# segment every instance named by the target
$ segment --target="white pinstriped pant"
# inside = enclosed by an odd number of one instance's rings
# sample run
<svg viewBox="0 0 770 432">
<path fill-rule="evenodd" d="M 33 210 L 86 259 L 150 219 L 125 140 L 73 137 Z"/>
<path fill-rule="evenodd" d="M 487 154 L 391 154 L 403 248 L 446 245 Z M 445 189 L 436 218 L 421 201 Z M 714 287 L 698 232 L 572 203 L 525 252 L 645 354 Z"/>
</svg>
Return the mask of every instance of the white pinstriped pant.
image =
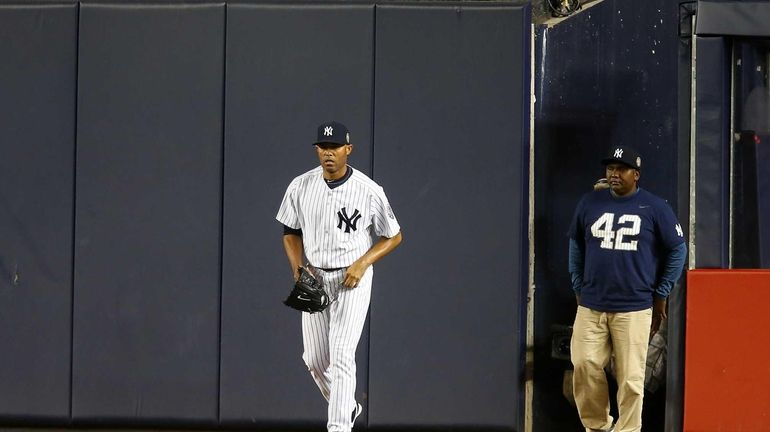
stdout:
<svg viewBox="0 0 770 432">
<path fill-rule="evenodd" d="M 312 314 L 302 312 L 302 326 L 304 351 L 303 359 L 322 394 L 328 402 L 328 420 L 327 427 L 329 432 L 350 432 L 352 427 L 351 415 L 356 407 L 355 393 L 356 383 L 356 372 L 355 353 L 363 328 L 370 303 L 373 268 L 369 267 L 356 288 L 349 289 L 341 286 L 346 271 L 325 272 L 321 271 L 326 289 L 332 297 L 337 296 L 337 301 L 333 302 L 325 311 Z"/>
</svg>

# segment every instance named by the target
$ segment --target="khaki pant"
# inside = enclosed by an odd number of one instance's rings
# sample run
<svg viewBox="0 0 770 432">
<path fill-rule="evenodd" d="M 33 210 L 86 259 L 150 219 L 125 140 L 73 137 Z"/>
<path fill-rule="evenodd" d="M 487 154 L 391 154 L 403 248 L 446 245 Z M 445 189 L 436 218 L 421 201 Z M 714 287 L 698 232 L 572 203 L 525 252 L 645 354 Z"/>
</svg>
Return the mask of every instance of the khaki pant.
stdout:
<svg viewBox="0 0 770 432">
<path fill-rule="evenodd" d="M 613 418 L 609 415 L 610 407 L 607 383 L 604 368 L 609 363 L 611 355 L 615 355 L 615 367 L 618 386 L 617 400 L 619 409 L 619 417 L 616 424 L 615 432 L 641 432 L 642 407 L 644 391 L 645 365 L 651 324 L 652 310 L 618 313 L 606 313 L 579 306 L 576 315 L 571 343 L 571 359 L 574 366 L 573 386 L 575 400 L 582 423 L 587 431 L 598 430 L 607 430 L 612 426 Z"/>
</svg>

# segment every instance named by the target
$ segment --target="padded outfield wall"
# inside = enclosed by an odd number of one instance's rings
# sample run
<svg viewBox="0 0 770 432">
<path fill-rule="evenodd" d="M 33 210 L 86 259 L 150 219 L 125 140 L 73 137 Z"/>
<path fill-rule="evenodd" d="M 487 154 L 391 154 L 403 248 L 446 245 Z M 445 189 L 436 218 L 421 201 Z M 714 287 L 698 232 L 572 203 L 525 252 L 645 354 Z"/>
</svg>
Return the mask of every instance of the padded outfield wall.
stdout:
<svg viewBox="0 0 770 432">
<path fill-rule="evenodd" d="M 358 428 L 423 427 L 476 427 L 519 431 L 523 420 L 523 316 L 526 280 L 530 32 L 529 7 L 509 3 L 377 4 L 370 2 L 40 2 L 0 5 L 0 96 L 1 199 L 0 218 L 0 424 L 205 427 L 323 427 L 327 410 L 302 362 L 299 315 L 280 304 L 291 281 L 274 215 L 290 178 L 316 165 L 311 144 L 317 123 L 333 118 L 348 124 L 356 147 L 350 163 L 383 185 L 404 229 L 404 245 L 377 266 L 370 320 L 360 345 L 357 398 L 367 406 Z"/>
</svg>

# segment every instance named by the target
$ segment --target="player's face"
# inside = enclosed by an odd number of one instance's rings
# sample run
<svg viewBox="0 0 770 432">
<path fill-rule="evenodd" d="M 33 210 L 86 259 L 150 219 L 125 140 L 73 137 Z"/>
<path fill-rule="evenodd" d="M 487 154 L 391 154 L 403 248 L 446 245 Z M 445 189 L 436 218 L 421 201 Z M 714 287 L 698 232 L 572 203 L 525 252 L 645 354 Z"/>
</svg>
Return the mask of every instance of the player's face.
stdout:
<svg viewBox="0 0 770 432">
<path fill-rule="evenodd" d="M 341 177 L 345 172 L 348 156 L 352 151 L 352 145 L 350 144 L 340 146 L 331 144 L 318 144 L 316 148 L 320 163 L 323 168 L 325 174 L 325 178 L 330 179 L 335 179 Z"/>
<path fill-rule="evenodd" d="M 636 185 L 639 179 L 640 172 L 626 165 L 618 163 L 611 163 L 606 166 L 606 177 L 613 192 L 619 196 L 624 196 L 636 190 Z"/>
</svg>

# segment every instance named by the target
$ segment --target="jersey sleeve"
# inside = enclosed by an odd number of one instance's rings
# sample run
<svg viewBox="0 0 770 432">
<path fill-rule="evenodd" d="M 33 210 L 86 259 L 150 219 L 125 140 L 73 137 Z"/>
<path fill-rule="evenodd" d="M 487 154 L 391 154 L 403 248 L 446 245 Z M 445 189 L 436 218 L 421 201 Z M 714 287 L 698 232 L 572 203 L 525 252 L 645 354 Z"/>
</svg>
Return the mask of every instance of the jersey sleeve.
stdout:
<svg viewBox="0 0 770 432">
<path fill-rule="evenodd" d="M 375 234 L 382 237 L 392 238 L 398 234 L 401 229 L 387 198 L 382 188 L 377 188 L 370 201 L 372 220 Z"/>
<path fill-rule="evenodd" d="M 290 184 L 285 193 L 276 217 L 278 221 L 287 227 L 294 229 L 301 229 L 298 212 L 297 213 L 296 206 L 297 183 L 296 180 Z"/>
<path fill-rule="evenodd" d="M 675 248 L 679 245 L 685 242 L 683 229 L 682 228 L 671 208 L 666 202 L 661 200 L 657 207 L 656 221 L 657 225 L 656 230 L 663 245 L 666 250 L 671 250 Z"/>
</svg>

